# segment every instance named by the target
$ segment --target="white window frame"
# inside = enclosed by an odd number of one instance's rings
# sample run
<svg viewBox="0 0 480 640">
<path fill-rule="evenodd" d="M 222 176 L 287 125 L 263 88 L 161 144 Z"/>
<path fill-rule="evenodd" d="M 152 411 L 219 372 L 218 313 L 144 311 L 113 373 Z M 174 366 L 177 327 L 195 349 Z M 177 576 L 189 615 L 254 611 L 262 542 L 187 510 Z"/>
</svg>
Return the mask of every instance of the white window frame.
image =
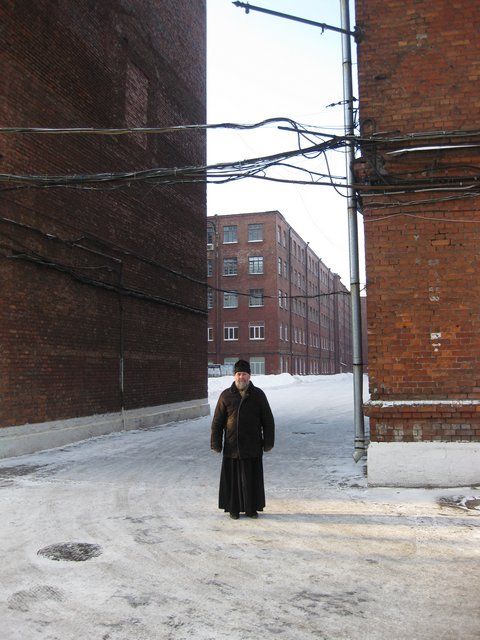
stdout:
<svg viewBox="0 0 480 640">
<path fill-rule="evenodd" d="M 223 308 L 238 308 L 238 293 L 235 291 L 230 291 L 228 292 L 224 292 L 223 304 Z M 229 304 L 226 303 L 229 302 Z"/>
<path fill-rule="evenodd" d="M 265 375 L 265 358 L 257 356 L 255 357 L 250 357 L 250 366 L 252 375 Z"/>
<path fill-rule="evenodd" d="M 248 273 L 251 275 L 262 275 L 264 272 L 264 260 L 263 256 L 248 256 Z"/>
<path fill-rule="evenodd" d="M 225 324 L 227 325 L 224 325 L 224 341 L 238 341 L 239 337 L 239 330 L 238 325 L 229 324 Z"/>
<path fill-rule="evenodd" d="M 236 225 L 225 225 L 223 228 L 223 244 L 233 244 L 238 243 L 238 226 Z M 236 238 L 234 239 L 230 239 L 226 240 L 226 234 L 230 234 Z"/>
<path fill-rule="evenodd" d="M 212 342 L 213 340 L 213 327 L 208 327 L 207 332 L 207 341 Z"/>
<path fill-rule="evenodd" d="M 263 223 L 250 223 L 247 227 L 248 238 L 248 242 L 262 242 L 263 240 Z M 259 229 L 261 237 L 259 238 L 251 238 L 251 231 L 254 231 L 252 230 L 258 231 Z"/>
<path fill-rule="evenodd" d="M 209 250 L 213 249 L 213 246 L 215 234 L 214 229 L 209 226 L 207 228 L 207 249 Z"/>
<path fill-rule="evenodd" d="M 238 275 L 238 261 L 236 257 L 223 258 L 223 265 L 222 276 L 234 276 Z"/>
<path fill-rule="evenodd" d="M 249 307 L 264 307 L 264 289 L 249 289 Z M 256 291 L 258 293 L 252 293 Z"/>
<path fill-rule="evenodd" d="M 253 322 L 249 324 L 249 340 L 265 340 L 265 326 L 264 322 Z"/>
</svg>

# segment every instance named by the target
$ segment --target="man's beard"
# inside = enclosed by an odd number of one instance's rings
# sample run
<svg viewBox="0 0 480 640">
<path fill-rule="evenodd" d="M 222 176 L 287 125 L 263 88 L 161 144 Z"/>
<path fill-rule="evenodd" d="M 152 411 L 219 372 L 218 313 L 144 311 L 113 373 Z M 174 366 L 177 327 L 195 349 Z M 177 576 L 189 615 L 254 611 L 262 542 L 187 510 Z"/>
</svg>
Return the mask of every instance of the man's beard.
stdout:
<svg viewBox="0 0 480 640">
<path fill-rule="evenodd" d="M 249 382 L 239 381 L 235 381 L 235 384 L 238 390 L 241 391 L 242 391 L 248 387 Z"/>
</svg>

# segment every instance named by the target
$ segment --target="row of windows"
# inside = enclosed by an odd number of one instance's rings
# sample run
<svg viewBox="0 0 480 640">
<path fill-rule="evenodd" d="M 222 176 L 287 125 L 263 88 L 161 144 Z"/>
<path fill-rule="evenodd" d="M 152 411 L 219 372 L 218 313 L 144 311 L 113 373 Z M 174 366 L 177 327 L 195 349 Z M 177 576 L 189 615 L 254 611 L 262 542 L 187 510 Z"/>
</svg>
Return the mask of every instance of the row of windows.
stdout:
<svg viewBox="0 0 480 640">
<path fill-rule="evenodd" d="M 248 331 L 249 339 L 252 340 L 265 340 L 265 326 L 263 322 L 253 323 L 249 323 Z M 225 324 L 223 328 L 223 341 L 239 341 L 239 328 L 237 324 Z M 214 338 L 213 333 L 213 327 L 208 327 L 208 341 L 213 341 Z"/>
<path fill-rule="evenodd" d="M 323 350 L 334 350 L 334 344 L 332 340 L 323 337 L 321 338 L 317 333 L 311 332 L 309 338 L 309 345 L 315 348 L 319 348 L 321 344 Z M 293 338 L 293 343 L 307 345 L 307 332 L 302 328 L 293 327 L 292 339 Z M 287 323 L 279 323 L 279 339 L 283 341 L 288 341 L 289 339 L 288 335 L 289 327 Z"/>
<path fill-rule="evenodd" d="M 264 274 L 264 256 L 248 256 L 248 274 L 253 275 Z M 222 275 L 226 276 L 234 276 L 238 275 L 238 257 L 229 257 L 223 259 Z M 293 268 L 292 277 L 292 283 L 305 292 L 306 290 L 307 281 L 304 275 Z M 288 279 L 288 265 L 287 261 L 282 261 L 282 257 L 278 257 L 277 270 L 278 275 Z M 213 259 L 207 259 L 207 276 L 210 277 L 213 275 L 213 267 L 214 263 Z M 309 290 L 316 294 L 319 290 L 318 283 L 308 280 Z"/>
<path fill-rule="evenodd" d="M 307 363 L 306 358 L 293 356 L 291 359 L 292 369 L 292 373 L 295 375 L 305 375 L 308 373 L 312 375 L 334 373 L 335 371 L 334 363 L 327 360 L 311 360 L 308 364 L 309 371 L 307 373 Z M 282 373 L 289 373 L 289 357 L 285 356 L 280 356 L 280 369 Z"/>
<path fill-rule="evenodd" d="M 329 271 L 322 268 L 322 264 L 320 260 L 316 260 L 307 254 L 307 257 L 304 249 L 293 239 L 292 239 L 292 250 L 293 256 L 303 264 L 305 264 L 305 255 L 307 258 L 307 269 L 312 273 L 318 276 L 319 275 L 322 282 L 326 284 L 328 283 L 329 275 Z M 287 232 L 279 225 L 277 225 L 277 243 L 287 249 Z"/>
<path fill-rule="evenodd" d="M 248 273 L 252 275 L 263 274 L 264 272 L 264 260 L 263 256 L 248 256 Z M 234 276 L 238 274 L 238 263 L 237 256 L 223 259 L 223 276 Z M 208 267 L 207 272 L 210 277 L 213 272 L 213 265 L 211 260 L 209 260 L 207 266 Z"/>
<path fill-rule="evenodd" d="M 238 243 L 238 225 L 226 225 L 222 227 L 223 241 L 224 244 Z M 252 224 L 248 224 L 248 242 L 258 242 L 263 241 L 263 224 L 254 223 Z M 213 246 L 215 231 L 212 225 L 207 225 L 207 245 Z"/>
<path fill-rule="evenodd" d="M 260 289 L 249 289 L 248 302 L 249 307 L 264 307 L 264 290 L 259 288 Z M 235 291 L 223 292 L 223 308 L 238 308 L 239 294 Z M 210 288 L 207 293 L 207 309 L 213 309 L 214 293 Z"/>
<path fill-rule="evenodd" d="M 265 326 L 264 322 L 250 322 L 248 328 L 248 335 L 250 340 L 265 340 Z M 238 341 L 240 336 L 238 324 L 234 323 L 224 324 L 223 331 L 223 341 Z M 318 334 L 312 333 L 310 336 L 310 346 L 318 348 L 321 344 L 323 350 L 334 350 L 334 346 L 333 341 L 322 337 L 320 341 Z M 307 345 L 307 335 L 304 329 L 293 327 L 293 343 Z M 288 332 L 289 328 L 288 324 L 280 323 L 279 328 L 279 338 L 283 341 L 288 341 Z M 213 341 L 214 337 L 213 332 L 213 327 L 208 327 L 208 341 Z"/>
<path fill-rule="evenodd" d="M 249 356 L 248 359 L 250 366 L 252 375 L 261 375 L 265 374 L 265 357 L 259 356 Z M 224 365 L 231 365 L 233 370 L 233 366 L 240 356 L 235 356 L 233 357 L 228 357 L 224 358 Z M 209 362 L 209 364 L 213 364 L 213 362 Z"/>
<path fill-rule="evenodd" d="M 249 289 L 248 300 L 248 306 L 252 308 L 264 306 L 264 288 L 256 288 L 254 289 Z M 239 294 L 235 291 L 223 292 L 223 308 L 238 308 L 239 302 Z M 306 303 L 300 300 L 292 299 L 292 312 L 302 317 L 306 317 Z M 278 303 L 280 308 L 288 310 L 288 298 L 286 293 L 278 289 Z M 325 327 L 333 328 L 333 320 L 323 313 L 320 315 L 321 321 L 321 325 Z M 207 308 L 212 310 L 214 303 L 214 291 L 210 288 L 207 293 Z M 310 312 L 309 319 L 317 324 L 319 315 L 316 309 L 309 307 Z"/>
</svg>

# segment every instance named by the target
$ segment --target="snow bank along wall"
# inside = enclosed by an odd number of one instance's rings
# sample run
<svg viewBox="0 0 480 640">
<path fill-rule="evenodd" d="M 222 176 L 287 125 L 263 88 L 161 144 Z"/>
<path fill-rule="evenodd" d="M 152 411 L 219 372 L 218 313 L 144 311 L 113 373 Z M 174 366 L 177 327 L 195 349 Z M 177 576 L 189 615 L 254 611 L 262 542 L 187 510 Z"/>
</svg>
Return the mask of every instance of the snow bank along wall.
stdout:
<svg viewBox="0 0 480 640">
<path fill-rule="evenodd" d="M 361 135 L 370 138 L 362 144 L 362 160 L 355 166 L 363 205 L 366 240 L 370 395 L 364 411 L 370 417 L 371 443 L 368 454 L 368 471 L 371 484 L 402 485 L 461 485 L 480 481 L 480 283 L 479 274 L 480 206 L 478 182 L 480 155 L 478 129 L 480 61 L 480 14 L 476 3 L 417 0 L 356 0 L 357 22 L 364 30 L 364 38 L 358 46 Z"/>
<path fill-rule="evenodd" d="M 0 457 L 61 444 L 115 429 L 130 428 L 208 413 L 206 369 L 206 310 L 204 286 L 176 274 L 205 279 L 205 185 L 158 186 L 134 183 L 114 190 L 52 189 L 3 190 L 0 207 L 2 304 L 0 310 L 2 361 L 0 420 Z M 205 123 L 205 3 L 173 0 L 138 2 L 40 1 L 33 3 L 4 3 L 0 11 L 5 37 L 1 115 L 2 126 L 47 127 L 116 127 Z M 110 136 L 1 134 L 2 174 L 82 174 L 198 164 L 205 162 L 205 137 L 202 133 L 188 134 Z"/>
</svg>

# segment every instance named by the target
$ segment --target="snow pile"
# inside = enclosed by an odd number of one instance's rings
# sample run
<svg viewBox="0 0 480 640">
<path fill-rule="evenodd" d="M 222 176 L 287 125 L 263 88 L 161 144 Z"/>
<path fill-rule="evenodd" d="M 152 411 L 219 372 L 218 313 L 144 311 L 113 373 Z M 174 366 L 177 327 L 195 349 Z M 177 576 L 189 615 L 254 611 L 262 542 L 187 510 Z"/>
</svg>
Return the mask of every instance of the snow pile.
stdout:
<svg viewBox="0 0 480 640">
<path fill-rule="evenodd" d="M 353 379 L 352 374 L 347 373 L 332 375 L 306 375 L 302 376 L 285 373 L 275 375 L 252 375 L 252 381 L 254 385 L 263 389 L 280 389 L 296 385 L 321 382 L 322 386 L 326 386 L 336 385 L 342 382 L 346 382 Z M 224 377 L 209 378 L 208 383 L 209 394 L 219 393 L 232 384 L 233 380 L 233 376 L 222 376 Z"/>
</svg>

